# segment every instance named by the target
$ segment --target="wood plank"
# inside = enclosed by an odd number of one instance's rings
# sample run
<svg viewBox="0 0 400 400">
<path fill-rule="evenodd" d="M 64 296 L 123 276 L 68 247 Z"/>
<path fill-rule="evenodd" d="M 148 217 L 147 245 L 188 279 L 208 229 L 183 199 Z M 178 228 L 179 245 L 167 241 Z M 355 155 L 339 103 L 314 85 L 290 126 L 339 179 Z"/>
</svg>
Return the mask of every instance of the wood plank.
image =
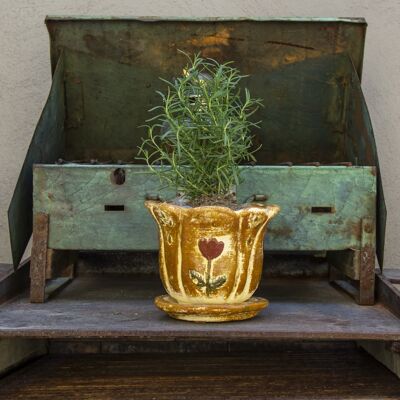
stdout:
<svg viewBox="0 0 400 400">
<path fill-rule="evenodd" d="M 0 391 L 0 399 L 13 399 L 20 398 L 25 400 L 66 399 L 94 399 L 98 400 L 159 399 L 271 399 L 315 400 L 350 399 L 398 399 L 400 395 L 400 385 L 398 379 L 390 372 L 362 350 L 292 350 L 272 351 L 257 353 L 210 353 L 200 354 L 94 355 L 46 356 L 2 380 Z"/>
<path fill-rule="evenodd" d="M 356 344 L 352 341 L 264 341 L 257 340 L 253 341 L 230 341 L 218 340 L 214 341 L 194 340 L 166 341 L 146 341 L 130 340 L 126 341 L 116 340 L 97 340 L 93 341 L 71 340 L 48 340 L 48 350 L 49 354 L 93 354 L 97 353 L 106 354 L 170 354 L 207 353 L 211 354 L 232 353 L 246 353 L 250 354 L 261 353 L 266 353 L 271 351 L 308 350 L 325 350 L 329 349 L 342 350 L 354 350 Z"/>
<path fill-rule="evenodd" d="M 67 164 L 63 165 L 39 165 L 34 169 L 34 213 L 44 212 L 50 214 L 50 228 L 49 247 L 57 249 L 96 250 L 158 250 L 157 227 L 143 204 L 147 195 L 158 195 L 165 200 L 175 197 L 172 190 L 160 191 L 158 178 L 149 174 L 147 167 L 136 165 L 95 165 Z M 259 166 L 255 167 L 243 167 L 244 182 L 237 187 L 238 202 L 242 203 L 258 194 L 266 195 L 269 203 L 278 204 L 282 210 L 270 224 L 265 243 L 267 250 L 321 251 L 361 248 L 361 218 L 375 219 L 375 171 L 373 167 L 343 167 L 337 166 L 297 167 Z M 125 170 L 125 184 L 119 185 L 112 182 L 112 174 L 118 167 Z M 123 211 L 107 211 L 106 205 L 123 206 Z M 327 206 L 329 212 L 319 212 Z"/>
<path fill-rule="evenodd" d="M 333 288 L 328 282 L 310 279 L 268 279 L 263 281 L 256 295 L 266 297 L 272 304 L 257 317 L 247 321 L 217 324 L 199 324 L 173 320 L 155 307 L 153 303 L 154 296 L 165 293 L 157 276 L 140 277 L 134 274 L 126 275 L 101 274 L 103 275 L 80 276 L 46 304 L 31 304 L 26 296 L 20 296 L 0 306 L 0 337 L 62 338 L 91 338 L 151 340 L 198 339 L 206 340 L 221 339 L 258 339 L 363 340 L 400 340 L 400 320 L 380 304 L 368 307 L 358 305 L 346 294 Z"/>
</svg>

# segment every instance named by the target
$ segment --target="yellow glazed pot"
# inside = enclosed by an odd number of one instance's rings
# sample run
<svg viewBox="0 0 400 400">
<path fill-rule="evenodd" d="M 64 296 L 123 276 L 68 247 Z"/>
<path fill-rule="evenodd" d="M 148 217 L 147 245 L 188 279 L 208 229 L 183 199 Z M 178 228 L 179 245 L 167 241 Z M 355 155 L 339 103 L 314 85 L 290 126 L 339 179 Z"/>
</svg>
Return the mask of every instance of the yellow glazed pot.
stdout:
<svg viewBox="0 0 400 400">
<path fill-rule="evenodd" d="M 217 206 L 186 207 L 158 201 L 146 201 L 145 204 L 159 226 L 160 249 L 159 254 L 160 273 L 163 284 L 169 296 L 159 296 L 155 302 L 157 306 L 175 318 L 196 321 L 221 321 L 245 319 L 250 318 L 267 305 L 267 300 L 258 298 L 250 299 L 260 283 L 263 263 L 263 243 L 268 221 L 279 212 L 279 207 L 272 205 L 248 204 L 236 210 L 227 207 Z"/>
</svg>

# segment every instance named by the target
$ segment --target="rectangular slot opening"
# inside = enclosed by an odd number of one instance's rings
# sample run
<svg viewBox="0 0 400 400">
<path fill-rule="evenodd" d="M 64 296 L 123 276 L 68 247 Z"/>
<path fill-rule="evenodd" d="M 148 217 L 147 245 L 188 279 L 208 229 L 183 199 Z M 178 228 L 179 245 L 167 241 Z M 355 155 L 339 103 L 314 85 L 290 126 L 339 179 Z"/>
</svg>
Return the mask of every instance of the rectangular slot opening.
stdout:
<svg viewBox="0 0 400 400">
<path fill-rule="evenodd" d="M 334 213 L 334 207 L 330 206 L 314 206 L 312 207 L 311 208 L 311 212 L 314 213 Z"/>
<path fill-rule="evenodd" d="M 125 206 L 123 205 L 105 205 L 104 207 L 104 211 L 123 211 L 125 210 Z"/>
</svg>

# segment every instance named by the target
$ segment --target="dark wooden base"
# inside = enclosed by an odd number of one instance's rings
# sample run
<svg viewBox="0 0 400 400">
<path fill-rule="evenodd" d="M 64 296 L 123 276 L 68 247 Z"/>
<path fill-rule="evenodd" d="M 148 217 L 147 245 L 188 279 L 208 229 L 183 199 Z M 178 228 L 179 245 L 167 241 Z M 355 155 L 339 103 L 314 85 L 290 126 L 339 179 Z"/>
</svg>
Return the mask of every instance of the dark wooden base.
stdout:
<svg viewBox="0 0 400 400">
<path fill-rule="evenodd" d="M 31 400 L 76 399 L 117 400 L 144 399 L 271 399 L 311 400 L 354 399 L 400 399 L 400 381 L 388 370 L 361 349 L 336 349 L 314 350 L 297 348 L 286 350 L 271 350 L 263 353 L 146 354 L 86 355 L 59 355 L 45 356 L 3 379 L 0 386 L 0 400 L 18 399 Z"/>
</svg>

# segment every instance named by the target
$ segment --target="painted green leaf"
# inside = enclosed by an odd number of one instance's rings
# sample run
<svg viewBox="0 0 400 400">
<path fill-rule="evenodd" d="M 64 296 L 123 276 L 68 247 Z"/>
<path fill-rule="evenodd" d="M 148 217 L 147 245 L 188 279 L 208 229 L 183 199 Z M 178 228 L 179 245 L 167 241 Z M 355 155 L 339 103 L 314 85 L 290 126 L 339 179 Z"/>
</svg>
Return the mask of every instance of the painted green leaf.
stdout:
<svg viewBox="0 0 400 400">
<path fill-rule="evenodd" d="M 219 288 L 224 285 L 227 279 L 225 275 L 221 275 L 211 280 L 210 281 L 209 285 L 211 290 L 215 290 Z"/>
<path fill-rule="evenodd" d="M 189 273 L 192 280 L 196 285 L 197 287 L 201 288 L 206 286 L 206 283 L 202 275 L 198 272 L 194 270 L 190 270 Z"/>
</svg>

